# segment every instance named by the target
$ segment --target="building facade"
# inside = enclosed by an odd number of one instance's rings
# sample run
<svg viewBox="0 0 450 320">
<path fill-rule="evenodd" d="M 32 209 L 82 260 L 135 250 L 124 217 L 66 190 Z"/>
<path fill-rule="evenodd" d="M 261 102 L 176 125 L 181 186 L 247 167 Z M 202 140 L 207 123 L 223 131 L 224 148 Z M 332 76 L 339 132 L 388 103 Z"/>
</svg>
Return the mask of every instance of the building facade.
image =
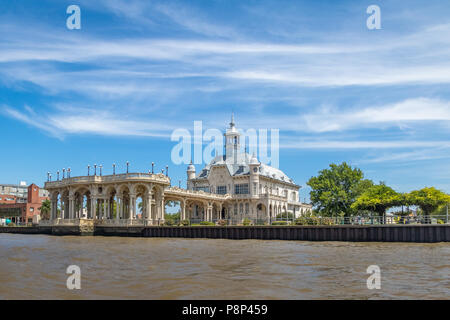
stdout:
<svg viewBox="0 0 450 320">
<path fill-rule="evenodd" d="M 19 185 L 5 184 L 0 185 L 0 218 L 6 218 L 15 223 L 31 223 L 33 216 L 40 215 L 40 211 L 42 204 L 42 202 L 49 199 L 48 191 L 40 188 L 35 184 L 32 184 L 26 187 L 26 183 L 20 183 Z"/>
<path fill-rule="evenodd" d="M 240 224 L 246 218 L 256 223 L 269 223 L 286 215 L 297 217 L 312 210 L 311 205 L 300 202 L 299 197 L 300 186 L 280 170 L 262 163 L 256 157 L 240 151 L 240 140 L 241 136 L 232 119 L 230 126 L 225 133 L 225 154 L 215 157 L 198 175 L 194 165 L 190 164 L 187 169 L 187 189 L 171 186 L 170 177 L 161 173 L 142 173 L 127 173 L 107 175 L 97 175 L 96 169 L 93 175 L 86 176 L 57 178 L 57 181 L 47 181 L 44 188 L 49 191 L 51 202 L 51 219 L 48 223 L 79 223 L 81 219 L 90 219 L 101 225 L 161 225 L 165 220 L 165 207 L 168 202 L 177 202 L 180 206 L 180 219 L 194 223 L 202 221 L 218 222 L 220 220 L 226 220 L 231 224 Z"/>
<path fill-rule="evenodd" d="M 197 191 L 201 191 L 218 194 L 229 194 L 231 198 L 223 209 L 220 217 L 235 220 L 241 220 L 247 218 L 254 220 L 266 219 L 267 217 L 271 220 L 281 216 L 290 214 L 296 217 L 312 210 L 312 205 L 301 203 L 299 195 L 300 186 L 279 169 L 261 163 L 256 156 L 241 151 L 241 135 L 236 128 L 233 115 L 231 122 L 224 135 L 225 139 L 225 154 L 217 156 L 197 174 L 194 164 L 187 167 L 187 189 Z"/>
</svg>

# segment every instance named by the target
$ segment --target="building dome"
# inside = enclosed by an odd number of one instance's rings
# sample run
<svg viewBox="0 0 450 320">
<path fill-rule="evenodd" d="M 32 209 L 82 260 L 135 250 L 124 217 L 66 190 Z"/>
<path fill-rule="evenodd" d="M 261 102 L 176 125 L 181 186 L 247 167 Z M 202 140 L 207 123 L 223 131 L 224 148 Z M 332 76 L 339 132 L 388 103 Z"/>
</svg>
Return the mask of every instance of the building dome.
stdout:
<svg viewBox="0 0 450 320">
<path fill-rule="evenodd" d="M 255 155 L 254 153 L 250 161 L 250 165 L 258 165 L 260 164 L 258 160 Z"/>
<path fill-rule="evenodd" d="M 195 167 L 192 163 L 192 161 L 187 168 L 187 171 L 190 172 L 194 172 L 196 171 Z"/>
</svg>

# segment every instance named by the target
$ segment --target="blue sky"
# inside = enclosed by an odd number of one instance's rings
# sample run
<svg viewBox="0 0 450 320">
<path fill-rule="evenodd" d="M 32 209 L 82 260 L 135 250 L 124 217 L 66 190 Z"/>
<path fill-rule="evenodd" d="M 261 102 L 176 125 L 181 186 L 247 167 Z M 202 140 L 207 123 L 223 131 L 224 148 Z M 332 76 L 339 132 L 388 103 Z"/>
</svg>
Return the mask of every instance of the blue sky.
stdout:
<svg viewBox="0 0 450 320">
<path fill-rule="evenodd" d="M 5 1 L 0 4 L 0 125 L 2 137 L 2 156 L 0 160 L 0 183 L 16 183 L 21 180 L 43 184 L 48 171 L 71 167 L 74 175 L 86 175 L 86 164 L 102 164 L 108 174 L 114 162 L 122 172 L 128 159 L 133 171 L 148 171 L 153 160 L 159 172 L 167 164 L 174 185 L 186 179 L 186 166 L 171 164 L 170 153 L 176 143 L 169 140 L 174 129 L 183 128 L 193 131 L 193 121 L 202 119 L 204 128 L 216 128 L 224 130 L 233 111 L 240 128 L 274 128 L 280 130 L 280 168 L 301 185 L 330 163 L 346 161 L 362 169 L 368 178 L 384 182 L 403 192 L 432 185 L 450 193 L 450 4 L 440 1 L 194 1 L 126 1 L 122 0 L 80 1 Z M 81 7 L 81 30 L 68 30 L 66 8 L 73 3 Z M 381 30 L 368 30 L 366 9 L 371 3 L 381 7 Z M 304 187 L 300 197 L 308 197 L 308 189 Z"/>
</svg>

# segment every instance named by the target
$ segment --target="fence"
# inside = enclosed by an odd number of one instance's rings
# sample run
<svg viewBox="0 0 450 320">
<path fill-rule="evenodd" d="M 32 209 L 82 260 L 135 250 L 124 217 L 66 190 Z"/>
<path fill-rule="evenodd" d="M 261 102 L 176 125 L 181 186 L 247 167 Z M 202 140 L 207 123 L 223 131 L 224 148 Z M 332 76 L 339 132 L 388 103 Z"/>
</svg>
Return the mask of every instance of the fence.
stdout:
<svg viewBox="0 0 450 320">
<path fill-rule="evenodd" d="M 210 221 L 210 224 L 219 225 L 241 225 L 245 224 L 250 225 L 270 225 L 274 224 L 297 225 L 376 225 L 393 224 L 397 225 L 418 224 L 449 224 L 450 220 L 448 215 L 438 215 L 434 216 L 364 216 L 342 217 L 306 217 L 304 216 L 296 218 L 288 217 L 280 217 L 269 219 L 239 218 L 241 219 L 214 219 Z M 189 225 L 208 224 L 201 219 L 186 220 Z M 179 225 L 181 222 L 175 219 L 170 221 L 174 225 Z M 165 224 L 170 224 L 167 219 Z"/>
</svg>

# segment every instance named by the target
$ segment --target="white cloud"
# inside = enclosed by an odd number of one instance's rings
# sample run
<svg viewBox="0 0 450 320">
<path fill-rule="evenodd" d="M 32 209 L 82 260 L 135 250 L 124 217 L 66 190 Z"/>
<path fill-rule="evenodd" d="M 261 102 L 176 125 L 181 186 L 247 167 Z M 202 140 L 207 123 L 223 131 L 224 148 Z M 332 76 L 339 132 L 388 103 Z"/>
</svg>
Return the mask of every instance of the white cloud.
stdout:
<svg viewBox="0 0 450 320">
<path fill-rule="evenodd" d="M 380 106 L 364 107 L 360 109 L 353 108 L 350 110 L 334 110 L 324 109 L 317 112 L 304 115 L 304 121 L 309 131 L 318 132 L 339 131 L 357 128 L 372 127 L 380 124 L 399 125 L 402 123 L 436 121 L 441 122 L 450 121 L 450 101 L 420 97 L 406 100 L 396 103 Z"/>
<path fill-rule="evenodd" d="M 169 124 L 157 121 L 126 119 L 123 115 L 110 113 L 106 111 L 85 110 L 77 108 L 72 109 L 71 112 L 61 112 L 54 114 L 37 116 L 33 110 L 27 107 L 25 112 L 21 112 L 8 106 L 3 106 L 3 110 L 7 116 L 15 119 L 42 130 L 57 138 L 61 139 L 68 134 L 89 134 L 111 136 L 136 136 L 151 137 L 168 138 L 174 128 Z"/>
</svg>

